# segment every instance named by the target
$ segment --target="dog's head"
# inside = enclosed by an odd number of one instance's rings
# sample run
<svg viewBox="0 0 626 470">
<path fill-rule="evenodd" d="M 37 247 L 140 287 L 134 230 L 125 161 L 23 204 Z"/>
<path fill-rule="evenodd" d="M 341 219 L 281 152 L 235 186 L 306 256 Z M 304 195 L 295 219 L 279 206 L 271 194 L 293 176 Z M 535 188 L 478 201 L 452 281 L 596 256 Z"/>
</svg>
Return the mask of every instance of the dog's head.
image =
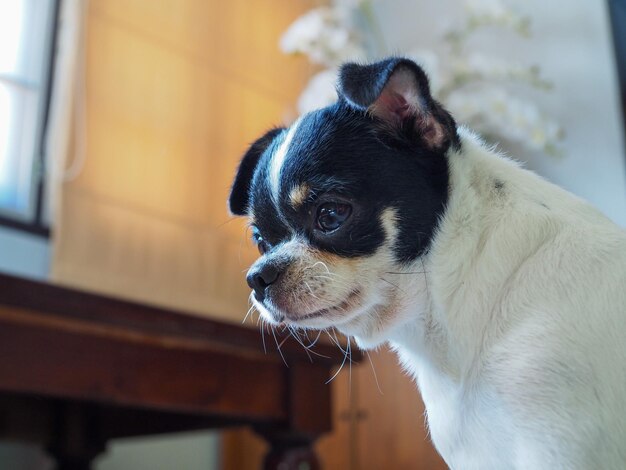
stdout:
<svg viewBox="0 0 626 470">
<path fill-rule="evenodd" d="M 324 328 L 334 326 L 345 332 L 359 336 L 364 340 L 394 324 L 396 313 L 415 295 L 406 291 L 402 274 L 410 274 L 428 247 L 447 200 L 448 188 L 448 167 L 445 155 L 449 148 L 460 146 L 454 120 L 430 95 L 426 74 L 413 61 L 400 58 L 393 58 L 369 65 L 346 64 L 341 69 L 338 83 L 339 101 L 331 106 L 305 115 L 288 128 L 273 129 L 255 142 L 244 156 L 234 183 L 229 202 L 232 213 L 250 217 L 253 237 L 262 255 L 248 271 L 247 280 L 253 291 L 254 302 L 265 319 L 273 323 L 286 323 L 302 327 Z"/>
</svg>

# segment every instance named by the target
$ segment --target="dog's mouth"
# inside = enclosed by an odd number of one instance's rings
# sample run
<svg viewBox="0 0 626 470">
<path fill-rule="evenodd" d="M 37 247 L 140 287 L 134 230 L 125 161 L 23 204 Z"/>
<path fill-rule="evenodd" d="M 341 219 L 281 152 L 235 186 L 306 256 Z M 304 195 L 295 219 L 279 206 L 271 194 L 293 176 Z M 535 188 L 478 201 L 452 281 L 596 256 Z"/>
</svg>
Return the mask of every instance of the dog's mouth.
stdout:
<svg viewBox="0 0 626 470">
<path fill-rule="evenodd" d="M 360 289 L 353 289 L 344 300 L 337 304 L 305 314 L 299 315 L 291 313 L 284 313 L 281 315 L 280 322 L 299 323 L 308 320 L 325 317 L 337 313 L 341 313 L 345 312 L 356 303 L 361 295 Z"/>
</svg>

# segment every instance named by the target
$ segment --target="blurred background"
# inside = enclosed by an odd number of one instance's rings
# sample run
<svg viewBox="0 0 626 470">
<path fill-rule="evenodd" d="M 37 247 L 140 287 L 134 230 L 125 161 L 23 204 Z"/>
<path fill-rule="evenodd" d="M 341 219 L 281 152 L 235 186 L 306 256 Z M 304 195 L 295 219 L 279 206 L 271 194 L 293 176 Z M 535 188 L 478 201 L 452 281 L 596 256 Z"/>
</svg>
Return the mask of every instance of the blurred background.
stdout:
<svg viewBox="0 0 626 470">
<path fill-rule="evenodd" d="M 417 60 L 428 71 L 434 93 L 461 122 L 480 131 L 503 150 L 539 174 L 586 199 L 622 226 L 626 226 L 626 158 L 624 150 L 623 100 L 626 80 L 626 2 L 573 0 L 327 0 L 0 0 L 0 271 L 240 324 L 248 308 L 248 290 L 242 273 L 256 257 L 243 221 L 231 219 L 225 204 L 234 172 L 247 145 L 269 128 L 333 101 L 335 69 L 345 60 L 370 60 L 389 54 L 404 54 Z M 420 399 L 389 353 L 380 352 L 348 374 L 343 372 L 332 382 L 336 431 L 317 446 L 328 469 L 445 468 L 428 442 Z M 96 469 L 254 469 L 265 446 L 245 430 L 221 434 L 199 433 L 115 442 L 97 462 Z M 43 453 L 25 444 L 0 442 L 0 469 L 47 469 L 50 465 Z"/>
</svg>

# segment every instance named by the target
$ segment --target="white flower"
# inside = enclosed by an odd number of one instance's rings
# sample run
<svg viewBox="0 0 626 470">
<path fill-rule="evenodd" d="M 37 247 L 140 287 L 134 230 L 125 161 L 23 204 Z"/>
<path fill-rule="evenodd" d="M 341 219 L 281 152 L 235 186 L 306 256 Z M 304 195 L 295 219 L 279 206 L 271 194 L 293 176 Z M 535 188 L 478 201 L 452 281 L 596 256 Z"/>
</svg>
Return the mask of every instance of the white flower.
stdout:
<svg viewBox="0 0 626 470">
<path fill-rule="evenodd" d="M 347 60 L 359 60 L 365 58 L 365 52 L 356 35 L 352 31 L 344 15 L 332 7 L 320 7 L 310 11 L 296 20 L 281 37 L 280 46 L 284 53 L 302 53 L 308 55 L 312 62 L 329 66 L 336 65 Z"/>
<path fill-rule="evenodd" d="M 301 115 L 314 110 L 325 107 L 334 103 L 337 99 L 336 87 L 337 69 L 329 69 L 321 72 L 313 76 L 300 96 L 298 102 L 298 110 Z"/>
<path fill-rule="evenodd" d="M 556 153 L 557 142 L 562 138 L 563 131 L 558 124 L 541 113 L 533 103 L 510 96 L 505 90 L 497 88 L 468 91 L 457 91 L 451 94 L 447 102 L 448 107 L 460 122 L 466 123 L 484 133 L 513 141 L 517 141 L 532 149 Z"/>
<path fill-rule="evenodd" d="M 469 14 L 469 24 L 472 29 L 482 25 L 492 25 L 511 28 L 523 36 L 528 36 L 530 23 L 529 18 L 519 14 L 505 5 L 499 0 L 465 0 L 465 7 Z"/>
<path fill-rule="evenodd" d="M 506 16 L 509 12 L 509 11 L 500 0 L 466 0 L 465 5 L 466 9 L 471 13 L 477 15 L 482 15 L 496 18 Z"/>
<path fill-rule="evenodd" d="M 513 81 L 522 82 L 536 88 L 545 89 L 551 89 L 552 83 L 542 78 L 539 72 L 539 68 L 534 66 L 525 66 L 518 63 L 503 61 L 492 57 L 488 57 L 481 54 L 473 54 L 468 56 L 459 56 L 455 60 L 451 60 L 451 70 L 456 86 L 461 86 L 470 81 L 478 82 L 479 81 Z"/>
</svg>

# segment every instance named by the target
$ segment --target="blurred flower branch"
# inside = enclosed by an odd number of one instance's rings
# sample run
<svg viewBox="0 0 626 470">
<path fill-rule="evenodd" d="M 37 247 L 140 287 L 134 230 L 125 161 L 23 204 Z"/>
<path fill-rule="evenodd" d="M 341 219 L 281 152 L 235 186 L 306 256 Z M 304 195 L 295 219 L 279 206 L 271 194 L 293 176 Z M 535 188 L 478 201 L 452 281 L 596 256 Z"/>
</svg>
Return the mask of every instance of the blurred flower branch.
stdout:
<svg viewBox="0 0 626 470">
<path fill-rule="evenodd" d="M 433 95 L 453 113 L 459 122 L 466 124 L 491 138 L 518 143 L 530 150 L 544 152 L 550 155 L 561 155 L 559 143 L 565 135 L 561 126 L 541 111 L 538 105 L 523 95 L 525 88 L 547 92 L 552 89 L 552 83 L 542 77 L 539 66 L 521 64 L 469 51 L 468 42 L 478 33 L 493 29 L 516 35 L 523 41 L 531 37 L 531 19 L 512 10 L 499 0 L 466 0 L 462 24 L 442 35 L 440 39 L 447 51 L 441 61 L 433 51 L 416 49 L 405 51 L 405 55 L 417 61 L 429 74 Z M 376 19 L 375 6 L 376 0 L 332 0 L 329 5 L 312 9 L 296 20 L 282 36 L 280 46 L 285 53 L 306 55 L 312 63 L 322 66 L 323 70 L 314 75 L 301 95 L 298 104 L 299 113 L 304 113 L 330 104 L 336 100 L 335 83 L 337 69 L 342 62 L 371 60 L 389 53 L 382 31 Z"/>
</svg>

